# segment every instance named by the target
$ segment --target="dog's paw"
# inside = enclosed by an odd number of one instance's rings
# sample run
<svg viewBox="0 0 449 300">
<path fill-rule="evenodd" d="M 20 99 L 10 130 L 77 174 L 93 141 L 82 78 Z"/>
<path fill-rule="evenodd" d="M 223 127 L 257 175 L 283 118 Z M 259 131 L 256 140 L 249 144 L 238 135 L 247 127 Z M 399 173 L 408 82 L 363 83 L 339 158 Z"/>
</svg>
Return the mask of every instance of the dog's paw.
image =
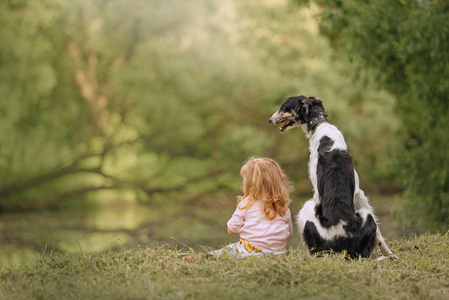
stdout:
<svg viewBox="0 0 449 300">
<path fill-rule="evenodd" d="M 381 261 L 387 259 L 393 260 L 398 259 L 399 259 L 399 257 L 393 254 L 391 255 L 384 256 L 386 255 L 377 258 L 376 261 Z"/>
</svg>

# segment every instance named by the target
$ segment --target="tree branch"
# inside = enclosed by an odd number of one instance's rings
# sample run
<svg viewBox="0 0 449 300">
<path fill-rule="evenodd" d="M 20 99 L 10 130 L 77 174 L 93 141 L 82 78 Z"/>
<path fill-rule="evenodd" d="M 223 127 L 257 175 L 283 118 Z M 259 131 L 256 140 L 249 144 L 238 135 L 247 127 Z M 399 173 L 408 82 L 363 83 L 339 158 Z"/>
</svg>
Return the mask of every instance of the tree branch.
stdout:
<svg viewBox="0 0 449 300">
<path fill-rule="evenodd" d="M 67 166 L 59 169 L 50 171 L 46 173 L 30 179 L 26 181 L 22 181 L 14 182 L 12 184 L 0 186 L 0 198 L 7 196 L 10 194 L 17 192 L 36 186 L 45 182 L 50 181 L 62 176 L 79 172 L 95 172 L 98 168 L 92 169 L 84 169 L 79 167 L 79 163 L 83 160 L 87 158 L 98 156 L 103 154 L 94 154 L 90 155 L 86 155 L 79 158 Z"/>
</svg>

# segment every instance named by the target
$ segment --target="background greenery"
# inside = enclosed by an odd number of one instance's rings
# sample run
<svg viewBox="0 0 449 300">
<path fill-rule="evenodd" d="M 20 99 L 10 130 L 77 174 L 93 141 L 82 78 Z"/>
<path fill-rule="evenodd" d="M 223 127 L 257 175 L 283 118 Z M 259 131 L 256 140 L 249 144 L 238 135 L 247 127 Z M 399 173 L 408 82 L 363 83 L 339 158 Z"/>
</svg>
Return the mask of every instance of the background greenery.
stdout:
<svg viewBox="0 0 449 300">
<path fill-rule="evenodd" d="M 321 98 L 329 114 L 329 120 L 344 132 L 365 190 L 371 193 L 392 193 L 404 187 L 424 203 L 425 212 L 431 219 L 430 228 L 447 228 L 447 140 L 445 132 L 447 105 L 447 34 L 446 7 L 439 2 L 427 2 L 386 5 L 381 1 L 374 1 L 372 5 L 361 1 L 344 2 L 318 1 L 308 8 L 288 1 L 262 0 L 253 1 L 195 0 L 190 1 L 116 0 L 65 1 L 61 0 L 9 0 L 0 2 L 0 212 L 8 212 L 47 208 L 66 208 L 110 199 L 136 201 L 154 208 L 176 206 L 178 210 L 193 206 L 206 208 L 223 199 L 232 205 L 240 186 L 239 170 L 243 162 L 251 155 L 272 157 L 283 165 L 296 186 L 294 204 L 302 203 L 312 194 L 307 172 L 308 148 L 306 139 L 299 130 L 282 135 L 266 121 L 288 96 L 302 94 Z M 350 59 L 341 56 L 335 57 L 331 46 L 350 54 Z M 425 15 L 430 10 L 438 14 L 433 23 L 428 23 Z M 331 39 L 320 36 L 319 29 Z M 364 79 L 354 80 L 357 73 Z M 407 4 L 407 15 L 401 12 Z"/>
</svg>

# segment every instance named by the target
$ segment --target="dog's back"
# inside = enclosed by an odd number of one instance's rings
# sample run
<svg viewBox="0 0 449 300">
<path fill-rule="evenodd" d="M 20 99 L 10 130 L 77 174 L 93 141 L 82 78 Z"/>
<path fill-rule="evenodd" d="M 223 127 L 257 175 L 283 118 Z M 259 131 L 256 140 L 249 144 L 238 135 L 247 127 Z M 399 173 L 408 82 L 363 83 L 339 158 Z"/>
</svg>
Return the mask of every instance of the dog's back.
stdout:
<svg viewBox="0 0 449 300">
<path fill-rule="evenodd" d="M 355 213 L 353 202 L 355 183 L 352 158 L 348 150 L 342 149 L 332 149 L 334 142 L 329 136 L 322 136 L 318 149 L 317 178 L 318 191 L 320 202 L 317 208 L 317 212 L 322 226 L 326 227 L 335 226 L 342 220 L 349 223 L 355 223 L 358 219 Z M 346 229 L 353 233 L 355 228 L 347 227 Z"/>
<path fill-rule="evenodd" d="M 328 124 L 322 124 L 314 135 L 315 141 L 311 140 L 311 153 L 315 151 L 315 158 L 316 169 L 310 171 L 316 174 L 316 191 L 315 221 L 308 220 L 304 226 L 303 238 L 312 253 L 326 250 L 339 251 L 346 250 L 351 257 L 369 257 L 375 246 L 375 237 L 377 226 L 372 215 L 361 216 L 354 210 L 354 202 L 355 180 L 353 160 L 341 134 L 335 126 Z M 337 227 L 341 230 L 339 234 L 327 236 L 319 233 L 325 231 L 334 232 Z"/>
</svg>

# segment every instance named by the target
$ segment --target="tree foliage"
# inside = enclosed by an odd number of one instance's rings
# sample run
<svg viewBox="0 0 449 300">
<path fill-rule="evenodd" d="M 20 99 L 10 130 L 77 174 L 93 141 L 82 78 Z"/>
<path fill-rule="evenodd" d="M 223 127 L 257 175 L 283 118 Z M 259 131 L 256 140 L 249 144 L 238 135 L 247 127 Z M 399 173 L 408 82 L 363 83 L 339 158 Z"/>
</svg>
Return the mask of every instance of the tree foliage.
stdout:
<svg viewBox="0 0 449 300">
<path fill-rule="evenodd" d="M 0 127 L 0 210 L 67 205 L 73 199 L 108 197 L 124 198 L 129 197 L 154 205 L 172 201 L 183 202 L 229 191 L 235 194 L 240 184 L 238 172 L 243 161 L 252 155 L 270 156 L 282 163 L 296 182 L 297 190 L 309 193 L 310 187 L 307 178 L 307 142 L 300 132 L 282 135 L 266 121 L 287 96 L 294 94 L 315 95 L 323 100 L 334 124 L 344 120 L 339 127 L 346 133 L 353 153 L 361 153 L 358 165 L 372 187 L 386 181 L 387 170 L 385 162 L 378 159 L 395 140 L 389 129 L 397 125 L 390 108 L 393 100 L 386 94 L 351 82 L 346 74 L 353 71 L 344 64 L 332 63 L 328 42 L 317 35 L 316 27 L 309 11 L 290 5 L 286 2 L 257 1 L 249 3 L 198 0 L 182 2 L 144 0 L 132 2 L 117 0 L 75 1 L 52 0 L 10 1 L 0 2 Z"/>
<path fill-rule="evenodd" d="M 446 231 L 449 220 L 449 137 L 448 133 L 449 127 L 449 2 L 437 0 L 421 1 L 415 0 L 393 1 L 382 0 L 370 1 L 334 1 L 320 0 L 311 2 L 316 3 L 321 9 L 319 16 L 321 32 L 328 37 L 335 48 L 346 55 L 366 74 L 366 70 L 370 70 L 379 84 L 397 98 L 397 104 L 394 109 L 402 124 L 400 133 L 402 146 L 397 154 L 397 172 L 410 196 L 415 200 L 410 211 L 411 215 L 418 216 L 417 211 L 424 212 L 428 226 Z"/>
</svg>

